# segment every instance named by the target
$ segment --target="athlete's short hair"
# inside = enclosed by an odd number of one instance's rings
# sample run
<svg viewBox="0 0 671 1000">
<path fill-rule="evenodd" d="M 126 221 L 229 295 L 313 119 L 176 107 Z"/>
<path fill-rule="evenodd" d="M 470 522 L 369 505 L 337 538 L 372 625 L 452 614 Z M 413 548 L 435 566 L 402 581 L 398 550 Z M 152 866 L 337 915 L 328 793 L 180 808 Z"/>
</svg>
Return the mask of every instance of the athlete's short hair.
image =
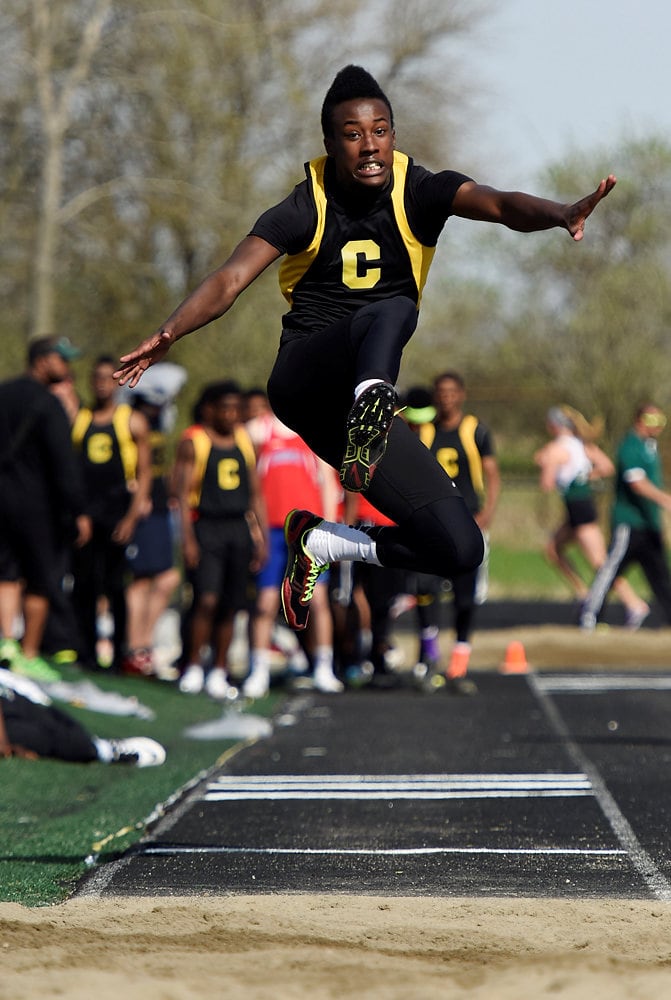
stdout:
<svg viewBox="0 0 671 1000">
<path fill-rule="evenodd" d="M 389 109 L 390 123 L 394 127 L 392 106 L 388 98 L 374 77 L 366 70 L 359 66 L 350 64 L 338 72 L 327 92 L 322 106 L 321 119 L 322 128 L 324 137 L 333 137 L 333 111 L 336 106 L 344 102 L 361 98 L 373 98 L 384 102 Z"/>
</svg>

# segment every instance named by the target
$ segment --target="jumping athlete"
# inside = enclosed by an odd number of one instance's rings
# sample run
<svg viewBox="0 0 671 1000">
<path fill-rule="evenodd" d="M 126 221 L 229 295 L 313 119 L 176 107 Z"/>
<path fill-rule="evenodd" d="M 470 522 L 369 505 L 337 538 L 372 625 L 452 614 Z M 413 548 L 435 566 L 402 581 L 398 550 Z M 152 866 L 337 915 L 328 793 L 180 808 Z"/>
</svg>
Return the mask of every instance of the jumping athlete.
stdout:
<svg viewBox="0 0 671 1000">
<path fill-rule="evenodd" d="M 346 489 L 365 491 L 370 502 L 397 525 L 368 532 L 325 521 L 307 511 L 290 511 L 284 524 L 289 554 L 282 596 L 286 619 L 293 629 L 305 629 L 315 580 L 331 561 L 352 560 L 446 575 L 476 569 L 483 557 L 483 538 L 455 484 L 402 420 L 394 418 L 395 389 L 402 353 L 416 327 L 421 294 L 440 232 L 450 215 L 501 224 L 523 233 L 561 227 L 579 242 L 588 216 L 617 182 L 610 174 L 593 193 L 569 205 L 517 192 L 501 192 L 448 169 L 433 174 L 396 149 L 392 104 L 370 73 L 352 64 L 339 71 L 324 99 L 321 118 L 326 154 L 306 164 L 306 177 L 285 200 L 263 214 L 224 264 L 207 277 L 158 330 L 122 359 L 115 377 L 134 386 L 148 366 L 164 358 L 172 343 L 226 313 L 244 289 L 279 257 L 286 255 L 279 272 L 281 289 L 288 302 L 278 354 L 267 388 L 271 405 L 280 420 L 300 434 L 313 451 L 338 470 Z"/>
</svg>

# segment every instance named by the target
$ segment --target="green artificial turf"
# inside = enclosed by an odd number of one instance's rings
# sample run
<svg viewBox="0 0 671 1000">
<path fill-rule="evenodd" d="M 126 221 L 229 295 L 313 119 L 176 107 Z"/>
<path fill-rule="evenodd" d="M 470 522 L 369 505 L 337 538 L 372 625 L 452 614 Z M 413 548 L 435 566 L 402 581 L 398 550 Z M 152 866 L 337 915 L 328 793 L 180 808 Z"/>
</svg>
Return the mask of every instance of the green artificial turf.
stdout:
<svg viewBox="0 0 671 1000">
<path fill-rule="evenodd" d="M 145 831 L 147 820 L 156 818 L 156 810 L 189 783 L 209 769 L 237 742 L 232 740 L 197 740 L 184 737 L 184 730 L 191 725 L 220 718 L 224 709 L 205 695 L 189 696 L 180 693 L 175 685 L 140 678 L 85 675 L 74 669 L 64 672 L 66 680 L 93 680 L 99 687 L 135 697 L 157 714 L 151 722 L 132 716 L 114 716 L 58 704 L 84 724 L 91 733 L 103 737 L 148 736 L 161 742 L 167 749 L 167 761 L 159 767 L 141 768 L 125 765 L 75 764 L 49 760 L 30 761 L 16 758 L 0 760 L 2 794 L 0 808 L 0 900 L 35 906 L 60 902 L 70 895 L 92 862 L 110 860 L 138 840 Z M 279 698 L 273 692 L 247 710 L 255 714 L 270 715 Z"/>
</svg>

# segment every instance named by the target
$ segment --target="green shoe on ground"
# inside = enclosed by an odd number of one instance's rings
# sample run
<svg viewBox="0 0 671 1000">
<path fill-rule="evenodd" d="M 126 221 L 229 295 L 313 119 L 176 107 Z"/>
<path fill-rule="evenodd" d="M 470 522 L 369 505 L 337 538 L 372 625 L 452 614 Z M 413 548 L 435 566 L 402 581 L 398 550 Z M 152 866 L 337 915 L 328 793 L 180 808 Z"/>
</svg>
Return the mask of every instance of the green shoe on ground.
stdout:
<svg viewBox="0 0 671 1000">
<path fill-rule="evenodd" d="M 53 683 L 62 680 L 60 673 L 43 658 L 39 656 L 28 658 L 21 654 L 12 661 L 10 669 L 16 673 L 29 678 L 39 683 Z"/>
<path fill-rule="evenodd" d="M 12 663 L 17 657 L 21 655 L 21 648 L 19 643 L 13 638 L 2 638 L 0 641 L 0 665 L 6 666 Z"/>
</svg>

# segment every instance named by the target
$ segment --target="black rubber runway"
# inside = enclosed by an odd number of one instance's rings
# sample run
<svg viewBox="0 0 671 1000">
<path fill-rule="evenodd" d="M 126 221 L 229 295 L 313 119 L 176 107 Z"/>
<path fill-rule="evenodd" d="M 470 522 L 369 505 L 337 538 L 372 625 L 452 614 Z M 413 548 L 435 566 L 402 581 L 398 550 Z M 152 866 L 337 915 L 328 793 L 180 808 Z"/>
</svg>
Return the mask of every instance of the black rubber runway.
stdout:
<svg viewBox="0 0 671 1000">
<path fill-rule="evenodd" d="M 477 673 L 478 696 L 422 695 L 412 690 L 356 691 L 330 697 L 307 692 L 290 698 L 274 721 L 272 736 L 239 749 L 171 809 L 144 840 L 121 859 L 95 870 L 79 894 L 124 896 L 294 892 L 460 896 L 614 897 L 671 900 L 671 856 L 667 837 L 671 822 L 671 674 L 532 674 L 516 676 Z"/>
</svg>

